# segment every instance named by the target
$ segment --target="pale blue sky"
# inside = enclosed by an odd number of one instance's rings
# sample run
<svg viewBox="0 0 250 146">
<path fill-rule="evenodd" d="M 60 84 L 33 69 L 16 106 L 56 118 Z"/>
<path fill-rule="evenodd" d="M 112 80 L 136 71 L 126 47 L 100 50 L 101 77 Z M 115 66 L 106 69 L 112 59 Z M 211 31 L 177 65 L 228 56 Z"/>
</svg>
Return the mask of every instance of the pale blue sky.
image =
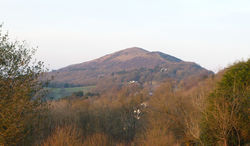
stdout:
<svg viewBox="0 0 250 146">
<path fill-rule="evenodd" d="M 246 59 L 250 57 L 250 0 L 0 0 L 0 22 L 4 22 L 4 29 L 9 31 L 11 37 L 20 40 L 25 40 L 29 42 L 31 46 L 38 46 L 37 58 L 44 61 L 48 64 L 50 69 L 57 69 L 72 64 L 87 61 L 123 49 L 136 46 L 151 51 L 161 51 L 187 61 L 195 62 L 211 70 L 215 71 L 237 60 Z"/>
</svg>

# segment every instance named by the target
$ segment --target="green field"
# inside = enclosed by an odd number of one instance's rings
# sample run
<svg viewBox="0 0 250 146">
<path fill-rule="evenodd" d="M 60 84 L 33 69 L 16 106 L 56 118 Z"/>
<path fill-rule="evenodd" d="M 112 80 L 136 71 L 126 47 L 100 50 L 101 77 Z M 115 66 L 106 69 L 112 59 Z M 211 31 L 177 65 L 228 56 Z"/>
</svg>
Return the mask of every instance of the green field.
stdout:
<svg viewBox="0 0 250 146">
<path fill-rule="evenodd" d="M 73 94 L 75 92 L 83 91 L 85 93 L 89 92 L 92 89 L 96 87 L 94 86 L 82 86 L 84 87 L 80 87 L 64 88 L 46 88 L 48 92 L 47 98 L 50 99 L 56 99 L 56 100 L 64 97 L 69 96 Z"/>
</svg>

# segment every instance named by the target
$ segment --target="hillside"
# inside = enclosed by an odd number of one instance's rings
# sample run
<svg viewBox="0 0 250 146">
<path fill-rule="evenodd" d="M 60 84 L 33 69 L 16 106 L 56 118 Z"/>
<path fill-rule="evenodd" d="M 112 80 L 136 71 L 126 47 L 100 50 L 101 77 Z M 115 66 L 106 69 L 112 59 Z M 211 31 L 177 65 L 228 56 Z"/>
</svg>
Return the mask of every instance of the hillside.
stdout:
<svg viewBox="0 0 250 146">
<path fill-rule="evenodd" d="M 49 76 L 54 76 L 54 80 L 51 82 L 51 86 L 55 86 L 59 87 L 78 86 L 95 85 L 101 81 L 109 79 L 109 81 L 120 84 L 126 83 L 130 81 L 134 81 L 138 82 L 142 84 L 149 82 L 160 82 L 168 78 L 179 80 L 185 79 L 191 76 L 200 75 L 204 75 L 206 76 L 212 73 L 212 72 L 205 69 L 195 63 L 191 62 L 186 62 L 173 56 L 165 54 L 161 52 L 150 52 L 141 48 L 133 47 L 116 52 L 91 61 L 81 63 L 68 66 L 55 71 L 49 73 Z"/>
</svg>

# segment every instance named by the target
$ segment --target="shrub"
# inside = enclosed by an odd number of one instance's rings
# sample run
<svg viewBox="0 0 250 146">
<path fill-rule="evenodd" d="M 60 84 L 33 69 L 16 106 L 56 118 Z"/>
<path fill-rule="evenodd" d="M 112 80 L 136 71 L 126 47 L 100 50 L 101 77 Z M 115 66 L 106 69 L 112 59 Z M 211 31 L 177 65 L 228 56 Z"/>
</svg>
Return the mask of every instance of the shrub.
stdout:
<svg viewBox="0 0 250 146">
<path fill-rule="evenodd" d="M 80 132 L 78 131 L 76 127 L 68 126 L 64 127 L 57 127 L 53 134 L 46 140 L 40 145 L 45 146 L 81 146 L 83 142 L 83 137 L 82 137 Z"/>
</svg>

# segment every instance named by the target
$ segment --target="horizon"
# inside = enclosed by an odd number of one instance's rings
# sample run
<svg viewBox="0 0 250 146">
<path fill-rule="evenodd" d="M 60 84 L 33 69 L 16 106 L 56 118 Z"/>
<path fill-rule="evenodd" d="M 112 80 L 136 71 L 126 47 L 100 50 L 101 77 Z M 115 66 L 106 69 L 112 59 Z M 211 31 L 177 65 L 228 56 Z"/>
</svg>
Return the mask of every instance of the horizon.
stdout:
<svg viewBox="0 0 250 146">
<path fill-rule="evenodd" d="M 34 47 L 38 46 L 36 57 L 39 60 L 44 61 L 50 70 L 57 69 L 70 65 L 88 61 L 131 47 L 139 47 L 149 51 L 157 51 L 174 56 L 182 60 L 187 61 L 194 62 L 209 70 L 216 72 L 239 60 L 245 60 L 250 58 L 250 44 L 249 40 L 250 36 L 250 16 L 250 1 L 244 0 L 238 1 L 232 0 L 212 1 L 206 0 L 202 1 L 194 0 L 187 1 L 183 0 L 171 1 L 165 1 L 161 0 L 153 1 L 132 0 L 124 1 L 107 0 L 106 2 L 96 0 L 90 1 L 72 1 L 60 0 L 50 1 L 46 0 L 42 1 L 34 1 L 28 0 L 22 1 L 14 0 L 12 1 L 3 1 L 0 7 L 0 23 L 4 23 L 3 30 L 9 32 L 11 38 L 21 41 L 26 40 L 30 46 Z"/>
<path fill-rule="evenodd" d="M 173 56 L 169 54 L 167 54 L 163 52 L 159 51 L 150 51 L 144 48 L 139 47 L 135 46 L 127 48 L 125 48 L 121 50 L 116 51 L 111 53 L 106 54 L 97 58 L 83 62 L 81 62 L 73 64 L 68 65 L 61 68 L 58 69 L 60 69 L 68 67 L 74 65 L 81 64 L 87 62 L 93 61 L 99 59 L 108 55 L 112 55 L 119 52 L 124 51 L 128 49 L 130 49 L 135 48 L 140 49 L 144 51 L 152 53 L 153 52 L 157 52 L 164 53 L 164 54 L 169 55 L 176 58 L 181 60 L 182 61 L 186 62 L 190 62 L 192 61 L 188 61 L 182 60 L 182 59 L 175 56 Z M 49 71 L 58 70 L 56 69 L 52 69 Z M 197 65 L 199 65 L 204 68 L 207 69 L 199 64 Z M 208 69 L 210 71 L 211 71 L 215 73 L 217 72 L 215 72 L 213 71 Z M 192 62 L 195 63 L 197 64 L 196 62 Z"/>
</svg>

